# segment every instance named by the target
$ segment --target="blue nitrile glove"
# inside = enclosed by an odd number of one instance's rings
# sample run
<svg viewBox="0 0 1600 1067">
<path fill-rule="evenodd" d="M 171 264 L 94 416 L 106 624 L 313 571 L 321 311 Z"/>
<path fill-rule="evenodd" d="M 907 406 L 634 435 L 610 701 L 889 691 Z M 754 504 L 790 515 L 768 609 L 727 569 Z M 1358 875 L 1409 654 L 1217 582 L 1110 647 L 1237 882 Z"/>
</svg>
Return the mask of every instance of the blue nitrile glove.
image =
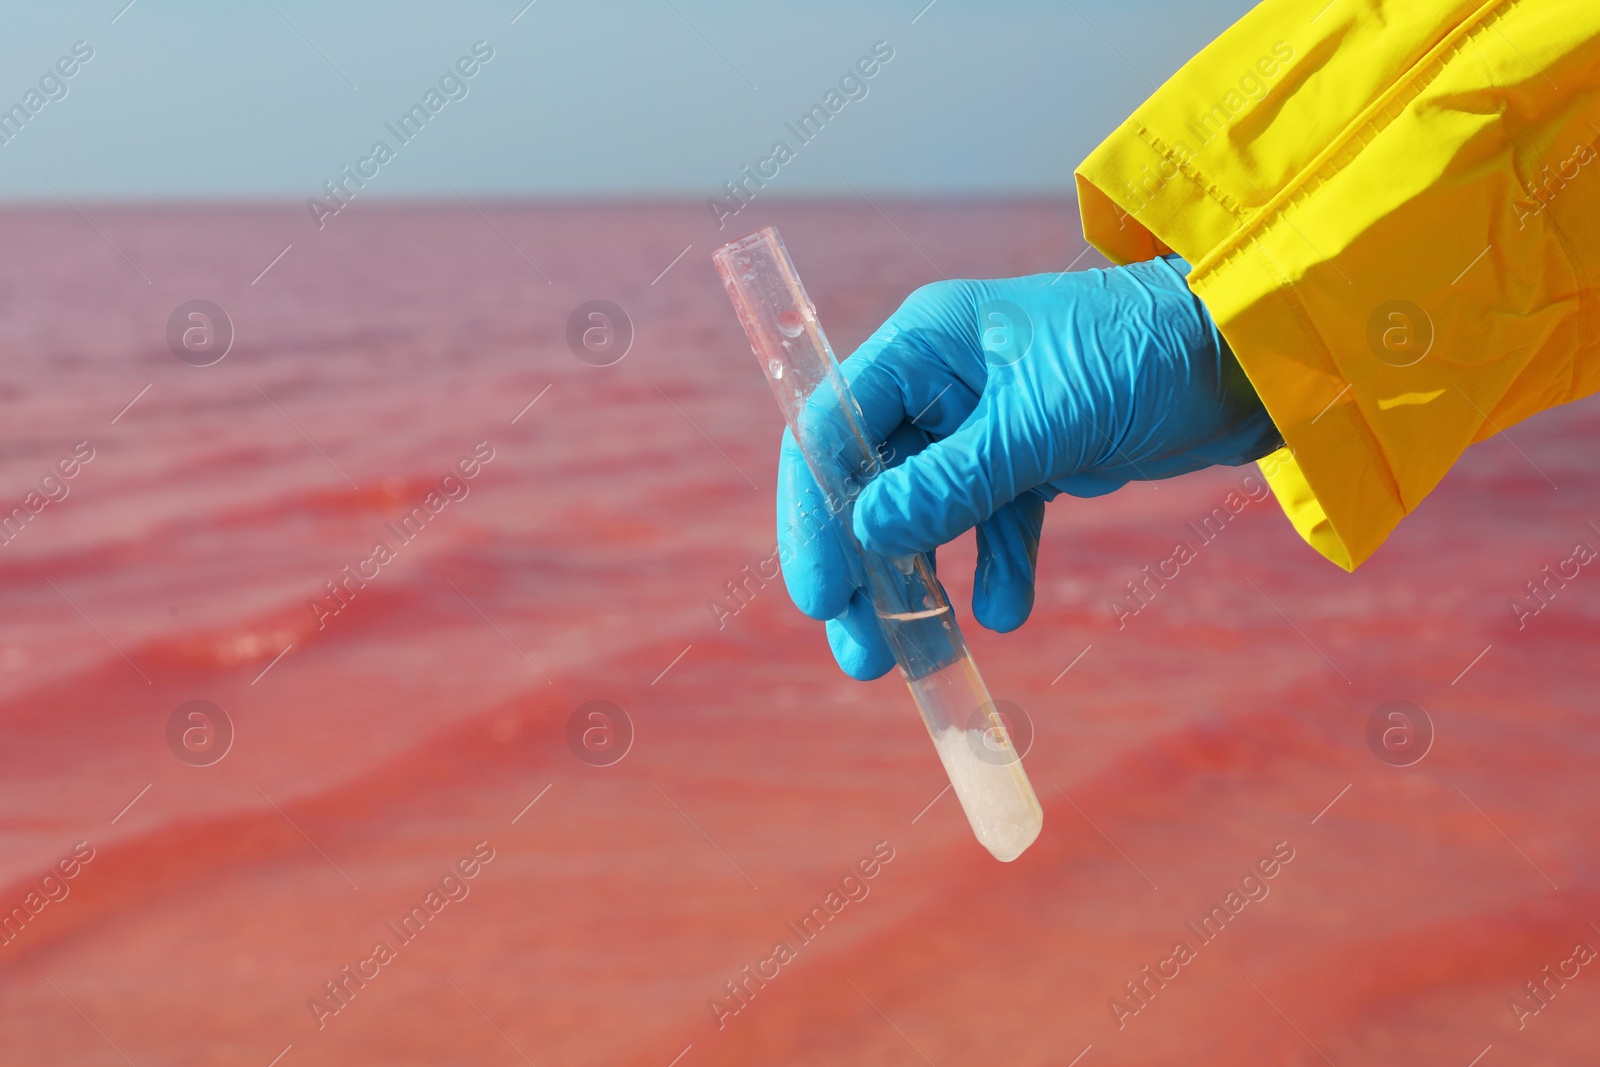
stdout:
<svg viewBox="0 0 1600 1067">
<path fill-rule="evenodd" d="M 1281 447 L 1282 439 L 1204 306 L 1186 285 L 1189 265 L 1177 254 L 1123 267 L 995 281 L 945 281 L 919 288 L 841 367 L 864 413 L 867 431 L 891 467 L 859 492 L 852 520 L 855 534 L 869 550 L 899 556 L 931 551 L 976 525 L 979 550 L 972 611 L 980 624 L 1002 633 L 1022 625 L 1033 606 L 1035 565 L 1045 503 L 1061 492 L 1084 498 L 1110 493 L 1130 481 L 1168 478 L 1216 464 L 1240 465 Z M 815 530 L 828 506 L 787 431 L 780 454 L 777 501 L 780 558 L 787 588 L 801 612 L 826 622 L 830 646 L 844 672 L 863 681 L 886 673 L 895 663 L 867 596 L 855 586 L 836 529 Z"/>
</svg>

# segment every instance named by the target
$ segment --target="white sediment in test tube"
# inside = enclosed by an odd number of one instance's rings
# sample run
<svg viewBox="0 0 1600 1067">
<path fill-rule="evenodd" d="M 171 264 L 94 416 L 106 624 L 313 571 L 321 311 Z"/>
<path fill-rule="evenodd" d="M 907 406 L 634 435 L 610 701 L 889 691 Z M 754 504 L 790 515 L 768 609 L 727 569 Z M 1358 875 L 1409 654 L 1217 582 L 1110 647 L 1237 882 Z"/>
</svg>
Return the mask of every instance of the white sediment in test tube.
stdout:
<svg viewBox="0 0 1600 1067">
<path fill-rule="evenodd" d="M 1002 722 L 993 713 L 986 689 L 969 655 L 933 673 L 908 681 L 908 686 L 922 714 L 958 800 L 979 843 L 1004 863 L 1014 860 L 1036 840 L 1043 826 L 1043 813 Z"/>
<path fill-rule="evenodd" d="M 943 729 L 934 739 L 938 753 L 957 797 L 979 842 L 998 859 L 1008 862 L 1018 857 L 1037 837 L 1042 827 L 1040 808 L 1031 793 L 1019 790 L 1015 778 L 1018 772 L 1015 763 L 994 763 L 980 755 L 990 744 L 989 731 L 963 729 L 951 726 Z"/>
</svg>

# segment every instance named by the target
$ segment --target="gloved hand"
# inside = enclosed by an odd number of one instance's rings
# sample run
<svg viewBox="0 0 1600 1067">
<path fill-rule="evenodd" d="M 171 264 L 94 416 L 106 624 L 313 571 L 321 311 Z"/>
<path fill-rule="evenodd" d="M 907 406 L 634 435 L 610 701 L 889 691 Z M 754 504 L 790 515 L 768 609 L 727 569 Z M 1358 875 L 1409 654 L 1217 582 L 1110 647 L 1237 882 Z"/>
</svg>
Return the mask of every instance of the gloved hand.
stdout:
<svg viewBox="0 0 1600 1067">
<path fill-rule="evenodd" d="M 995 281 L 948 281 L 919 288 L 841 367 L 865 415 L 865 428 L 891 466 L 856 497 L 852 531 L 867 549 L 898 557 L 931 551 L 976 525 L 978 552 L 972 610 L 980 625 L 1004 633 L 1021 625 L 1032 611 L 1037 551 L 1045 503 L 1061 492 L 1084 498 L 1106 494 L 1135 479 L 1164 479 L 1216 464 L 1240 465 L 1281 447 L 1281 437 L 1205 308 L 1186 286 L 1189 265 L 1177 254 L 1123 267 Z M 802 613 L 827 622 L 828 641 L 842 670 L 858 680 L 878 678 L 895 664 L 870 602 L 854 584 L 836 528 L 817 535 L 805 516 L 829 515 L 827 503 L 787 430 L 780 453 L 777 499 L 780 557 L 787 590 Z"/>
</svg>

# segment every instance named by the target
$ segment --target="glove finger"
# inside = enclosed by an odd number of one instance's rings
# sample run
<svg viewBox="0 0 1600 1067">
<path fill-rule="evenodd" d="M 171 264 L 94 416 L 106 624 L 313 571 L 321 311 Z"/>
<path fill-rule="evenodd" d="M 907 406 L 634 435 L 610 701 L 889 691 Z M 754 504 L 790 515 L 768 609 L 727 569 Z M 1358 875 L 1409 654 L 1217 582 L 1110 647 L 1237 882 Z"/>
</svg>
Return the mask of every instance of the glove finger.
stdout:
<svg viewBox="0 0 1600 1067">
<path fill-rule="evenodd" d="M 968 418 L 976 406 L 984 384 L 981 375 L 972 380 L 954 368 L 958 360 L 944 358 L 944 353 L 931 347 L 926 332 L 904 329 L 892 317 L 841 365 L 841 370 L 862 411 L 865 432 L 875 441 L 882 441 L 899 425 L 910 422 L 940 437 L 954 431 Z M 963 370 L 971 370 L 963 361 Z"/>
<path fill-rule="evenodd" d="M 849 607 L 839 618 L 828 620 L 826 627 L 830 648 L 839 666 L 848 676 L 861 681 L 869 681 L 883 676 L 897 662 L 877 614 L 864 591 L 857 591 L 852 598 Z M 940 582 L 939 589 L 947 602 L 949 595 Z M 936 562 L 930 554 L 928 559 L 931 568 Z"/>
<path fill-rule="evenodd" d="M 881 677 L 895 665 L 894 656 L 884 636 L 876 614 L 864 593 L 858 590 L 851 598 L 847 609 L 838 617 L 827 621 L 826 628 L 829 644 L 838 665 L 852 679 L 868 681 Z"/>
<path fill-rule="evenodd" d="M 779 560 L 789 596 L 803 613 L 817 620 L 833 619 L 844 611 L 856 584 L 840 522 L 812 475 L 790 433 L 785 430 L 780 448 L 777 499 L 777 520 Z M 880 451 L 885 465 L 896 466 L 928 446 L 928 434 L 911 424 L 903 423 L 890 434 Z"/>
<path fill-rule="evenodd" d="M 784 430 L 779 458 L 776 520 L 780 566 L 789 595 L 801 612 L 814 619 L 825 620 L 837 617 L 846 610 L 855 587 L 837 517 L 808 468 L 789 430 Z"/>
<path fill-rule="evenodd" d="M 1032 426 L 1016 413 L 1003 413 L 995 400 L 996 390 L 992 386 L 960 429 L 875 479 L 860 495 L 853 514 L 853 531 L 866 548 L 894 557 L 933 550 L 990 517 L 999 508 L 1049 477 L 1052 431 Z"/>
<path fill-rule="evenodd" d="M 973 410 L 983 387 L 982 363 L 961 358 L 959 343 L 944 337 L 944 330 L 926 324 L 928 298 L 911 299 L 840 365 L 842 374 L 859 407 L 860 419 L 842 410 L 837 392 L 824 381 L 812 394 L 800 419 L 808 448 L 815 456 L 839 458 L 842 477 L 859 476 L 859 462 L 866 457 L 856 433 L 875 447 L 908 422 L 939 436 L 955 431 Z"/>
<path fill-rule="evenodd" d="M 1054 480 L 1050 483 L 1052 487 L 1060 491 L 1079 498 L 1092 498 L 1107 495 L 1121 488 L 1128 483 L 1129 479 L 1110 475 L 1104 475 L 1100 472 L 1090 473 L 1082 472 L 1067 477 Z"/>
<path fill-rule="evenodd" d="M 974 616 L 981 625 L 998 632 L 1008 632 L 1021 626 L 1029 616 L 1034 602 L 1037 555 L 1046 501 L 1039 493 L 1030 491 L 996 510 L 992 516 L 977 526 L 977 560 L 972 601 Z"/>
<path fill-rule="evenodd" d="M 879 450 L 880 457 L 886 469 L 901 465 L 908 459 L 924 450 L 931 443 L 930 435 L 920 427 L 910 422 L 905 422 L 891 432 Z"/>
</svg>

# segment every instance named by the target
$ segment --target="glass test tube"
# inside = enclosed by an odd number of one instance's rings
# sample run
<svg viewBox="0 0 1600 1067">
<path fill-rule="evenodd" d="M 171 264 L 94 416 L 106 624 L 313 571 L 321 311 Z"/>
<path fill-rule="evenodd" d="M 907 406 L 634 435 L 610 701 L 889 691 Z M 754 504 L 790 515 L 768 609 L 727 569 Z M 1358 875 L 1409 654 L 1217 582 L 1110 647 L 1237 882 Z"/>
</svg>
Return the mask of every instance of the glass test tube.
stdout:
<svg viewBox="0 0 1600 1067">
<path fill-rule="evenodd" d="M 1042 809 L 959 630 L 952 609 L 925 556 L 894 558 L 865 551 L 851 532 L 852 504 L 868 480 L 884 469 L 876 448 L 863 431 L 864 420 L 778 233 L 769 227 L 720 248 L 712 257 L 793 436 L 839 523 L 859 586 L 866 588 L 886 637 L 976 837 L 999 861 L 1013 861 L 1036 839 L 1042 827 Z M 818 529 L 827 516 L 818 516 L 813 524 Z"/>
</svg>

